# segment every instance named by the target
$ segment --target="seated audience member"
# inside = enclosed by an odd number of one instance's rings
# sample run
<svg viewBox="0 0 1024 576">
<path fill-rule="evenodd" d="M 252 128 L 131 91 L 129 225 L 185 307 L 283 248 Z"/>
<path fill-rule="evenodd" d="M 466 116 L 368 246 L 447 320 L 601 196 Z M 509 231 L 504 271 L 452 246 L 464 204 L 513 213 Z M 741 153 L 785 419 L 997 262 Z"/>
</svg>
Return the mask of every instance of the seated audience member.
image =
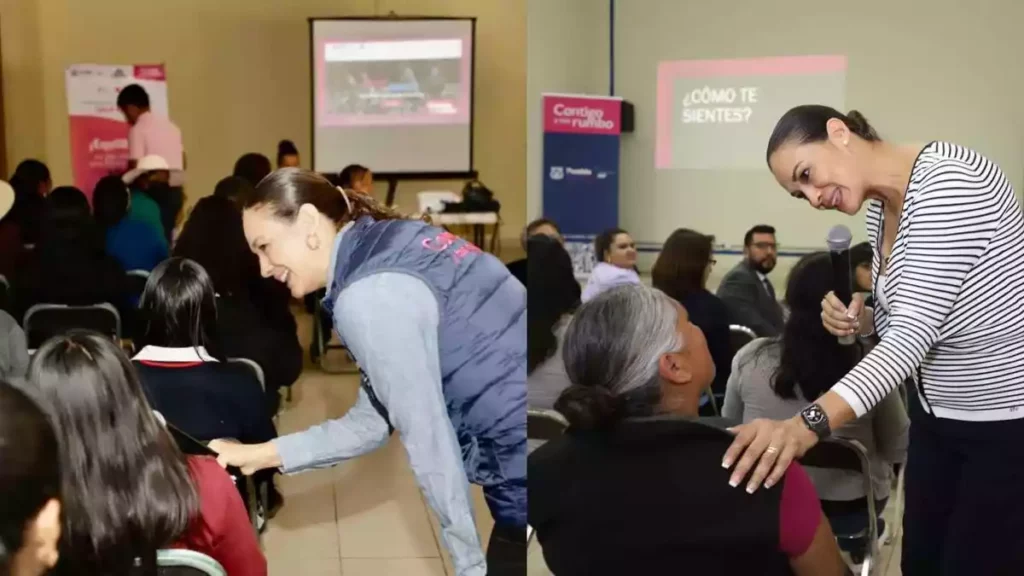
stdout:
<svg viewBox="0 0 1024 576">
<path fill-rule="evenodd" d="M 371 170 L 364 166 L 356 164 L 346 166 L 339 174 L 340 186 L 347 190 L 354 190 L 363 194 L 372 195 L 373 191 L 373 174 Z"/>
<path fill-rule="evenodd" d="M 758 418 L 783 419 L 792 417 L 831 388 L 863 357 L 869 346 L 864 340 L 853 346 L 843 346 L 821 326 L 821 302 L 833 286 L 830 256 L 824 252 L 803 257 L 790 274 L 785 299 L 792 313 L 780 337 L 754 340 L 736 354 L 723 410 L 723 417 L 746 423 Z M 864 416 L 834 432 L 835 436 L 856 440 L 866 448 L 871 461 L 871 471 L 877 510 L 880 517 L 890 492 L 894 464 L 904 462 L 908 444 L 909 421 L 903 401 L 897 392 L 892 392 Z M 853 525 L 852 529 L 841 529 L 843 533 L 857 532 L 866 526 L 867 506 L 861 475 L 850 472 L 809 468 L 808 472 L 818 491 L 824 511 L 837 529 Z M 864 550 L 850 550 L 855 556 Z"/>
<path fill-rule="evenodd" d="M 541 446 L 529 456 L 529 515 L 548 567 L 557 575 L 664 574 L 669 565 L 700 576 L 747 574 L 767 575 L 832 576 L 846 573 L 836 542 L 807 475 L 797 463 L 792 465 L 778 485 L 751 493 L 728 485 L 730 473 L 720 463 L 733 438 L 728 432 L 695 422 L 700 397 L 712 382 L 714 368 L 701 331 L 691 324 L 685 309 L 662 292 L 636 284 L 609 290 L 579 308 L 568 327 L 563 345 L 565 364 L 572 386 L 564 391 L 555 406 L 571 423 L 564 435 Z"/>
<path fill-rule="evenodd" d="M 140 302 L 141 326 L 136 342 L 139 350 L 133 359 L 146 394 L 154 408 L 162 413 L 168 421 L 198 440 L 232 438 L 245 443 L 267 442 L 277 436 L 257 378 L 247 367 L 226 362 L 219 334 L 215 293 L 210 277 L 203 268 L 193 261 L 181 258 L 172 258 L 159 265 L 151 274 Z"/>
<path fill-rule="evenodd" d="M 250 249 L 244 235 L 241 212 L 232 201 L 215 196 L 202 199 L 195 205 L 178 238 L 174 252 L 175 257 L 189 258 L 203 267 L 210 276 L 217 295 L 217 322 L 223 353 L 229 357 L 244 357 L 257 362 L 265 373 L 267 406 L 270 414 L 276 414 L 280 403 L 280 388 L 294 384 L 302 370 L 302 348 L 298 339 L 296 322 L 290 308 L 291 297 L 285 284 L 262 277 L 257 256 Z"/>
<path fill-rule="evenodd" d="M 153 223 L 154 215 L 150 204 L 144 202 L 139 207 L 139 212 L 132 212 L 133 216 L 152 225 L 156 224 L 170 246 L 183 203 L 183 194 L 180 187 L 170 187 L 171 171 L 167 161 L 160 156 L 150 155 L 142 158 L 137 162 L 136 167 L 123 176 L 123 181 L 132 188 L 132 206 L 139 204 L 138 196 L 146 196 L 151 199 L 158 209 L 159 222 Z"/>
<path fill-rule="evenodd" d="M 14 217 L 19 226 L 22 242 L 27 245 L 34 245 L 38 240 L 41 229 L 43 214 L 45 210 L 45 199 L 52 190 L 52 181 L 49 169 L 43 162 L 28 158 L 20 163 L 13 174 L 10 182 L 15 191 Z"/>
<path fill-rule="evenodd" d="M 247 153 L 240 157 L 234 165 L 233 176 L 245 179 L 254 187 L 266 176 L 273 170 L 270 161 L 266 156 L 256 153 Z"/>
<path fill-rule="evenodd" d="M 104 237 L 106 252 L 119 261 L 124 270 L 141 270 L 150 271 L 169 256 L 166 239 L 149 224 L 129 217 L 130 196 L 127 188 L 118 176 L 106 176 L 96 184 L 93 196 L 93 206 L 95 219 Z"/>
<path fill-rule="evenodd" d="M 23 255 L 24 249 L 17 207 L 16 192 L 10 184 L 0 181 L 0 273 L 10 282 L 13 278 L 19 261 Z"/>
<path fill-rule="evenodd" d="M 26 255 L 15 277 L 16 317 L 23 318 L 26 311 L 34 304 L 45 303 L 72 305 L 113 304 L 122 315 L 122 325 L 129 326 L 134 315 L 129 302 L 130 289 L 123 269 L 117 261 L 106 253 L 102 236 L 91 214 L 87 199 L 81 191 L 72 187 L 58 187 L 47 197 L 41 237 L 36 247 Z"/>
<path fill-rule="evenodd" d="M 220 180 L 215 187 L 213 195 L 215 197 L 229 200 L 233 203 L 237 203 L 238 198 L 246 191 L 252 189 L 253 185 L 246 179 L 236 176 L 230 176 Z"/>
<path fill-rule="evenodd" d="M 160 206 L 154 198 L 146 192 L 150 187 L 151 183 L 156 185 L 158 180 L 169 178 L 169 170 L 153 170 L 153 174 L 136 169 L 127 173 L 122 177 L 122 181 L 130 188 L 129 218 L 143 222 L 150 226 L 166 239 Z M 166 166 L 166 162 L 161 162 L 160 157 L 146 157 L 138 163 L 144 166 Z"/>
<path fill-rule="evenodd" d="M 528 251 L 528 240 L 533 237 L 539 235 L 544 235 L 556 239 L 559 243 L 563 242 L 562 236 L 556 224 L 552 221 L 544 218 L 540 218 L 529 223 L 524 229 L 521 238 L 521 243 L 524 251 Z M 510 272 L 514 276 L 525 286 L 527 285 L 527 258 L 523 258 L 512 262 L 507 265 Z"/>
<path fill-rule="evenodd" d="M 627 232 L 618 228 L 614 228 L 604 232 L 595 239 L 594 252 L 598 262 L 592 271 L 582 294 L 582 301 L 586 302 L 595 297 L 602 292 L 616 286 L 642 283 L 636 269 L 637 254 L 635 242 Z"/>
<path fill-rule="evenodd" d="M 29 378 L 54 423 L 59 438 L 62 481 L 63 531 L 56 574 L 99 574 L 110 575 L 155 574 L 156 550 L 177 547 L 199 551 L 217 560 L 229 574 L 267 575 L 267 566 L 238 491 L 227 472 L 211 457 L 185 457 L 151 408 L 130 363 L 118 346 L 103 336 L 81 331 L 74 331 L 47 341 L 33 358 Z"/>
<path fill-rule="evenodd" d="M 723 302 L 706 289 L 707 281 L 716 262 L 713 255 L 714 238 L 689 229 L 678 229 L 670 235 L 664 244 L 652 271 L 653 286 L 676 300 L 686 308 L 691 322 L 703 331 L 716 371 L 711 391 L 719 398 L 723 397 L 731 369 L 732 352 L 729 328 L 729 313 Z"/>
<path fill-rule="evenodd" d="M 527 401 L 530 408 L 552 409 L 559 395 L 569 384 L 561 354 L 561 342 L 571 315 L 580 304 L 581 289 L 574 276 L 571 259 L 565 249 L 556 239 L 542 234 L 528 239 L 528 260 L 532 271 L 527 292 L 528 329 L 527 340 Z"/>
<path fill-rule="evenodd" d="M 294 143 L 290 140 L 282 140 L 278 143 L 277 154 L 277 168 L 300 167 L 300 159 L 298 150 Z"/>
<path fill-rule="evenodd" d="M 750 328 L 759 336 L 766 337 L 777 336 L 781 331 L 784 323 L 783 310 L 777 299 L 774 288 L 767 276 L 776 266 L 777 246 L 774 227 L 759 224 L 747 232 L 744 238 L 744 260 L 727 274 L 720 285 L 717 294 L 729 309 L 733 323 Z"/>
<path fill-rule="evenodd" d="M 60 475 L 57 440 L 52 427 L 42 409 L 25 394 L 24 390 L 0 380 L 0 574 L 7 576 L 41 576 L 50 572 L 58 561 L 61 532 Z"/>
</svg>

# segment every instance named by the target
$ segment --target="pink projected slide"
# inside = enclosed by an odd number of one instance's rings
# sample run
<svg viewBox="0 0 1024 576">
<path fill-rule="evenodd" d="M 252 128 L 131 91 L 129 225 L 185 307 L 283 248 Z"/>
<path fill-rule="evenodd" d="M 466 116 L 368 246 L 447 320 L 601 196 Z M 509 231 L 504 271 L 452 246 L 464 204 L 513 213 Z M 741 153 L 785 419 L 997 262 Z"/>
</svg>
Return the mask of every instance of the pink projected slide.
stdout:
<svg viewBox="0 0 1024 576">
<path fill-rule="evenodd" d="M 843 109 L 847 61 L 845 56 L 796 56 L 770 58 L 672 61 L 660 63 L 658 67 L 655 166 L 660 169 L 759 169 L 765 166 L 764 150 L 775 123 L 790 108 L 803 104 L 823 104 Z"/>
<path fill-rule="evenodd" d="M 339 126 L 365 126 L 469 124 L 472 59 L 472 35 L 468 32 L 463 36 L 450 37 L 422 36 L 382 37 L 376 36 L 332 38 L 318 42 L 315 46 L 317 73 L 317 124 L 322 127 Z"/>
</svg>

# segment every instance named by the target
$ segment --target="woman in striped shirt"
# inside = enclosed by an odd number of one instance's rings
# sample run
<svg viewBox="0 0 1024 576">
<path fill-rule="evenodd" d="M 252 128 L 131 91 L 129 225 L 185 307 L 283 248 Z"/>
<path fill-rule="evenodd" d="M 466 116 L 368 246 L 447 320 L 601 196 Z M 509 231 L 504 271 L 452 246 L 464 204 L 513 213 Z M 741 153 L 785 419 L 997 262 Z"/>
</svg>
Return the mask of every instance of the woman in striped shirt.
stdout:
<svg viewBox="0 0 1024 576">
<path fill-rule="evenodd" d="M 906 380 L 912 381 L 910 443 L 907 466 L 902 567 L 904 575 L 1019 573 L 1024 562 L 1024 460 L 1020 455 L 1020 442 L 1024 436 L 1024 217 L 1013 189 L 998 166 L 972 150 L 944 142 L 903 146 L 882 141 L 859 112 L 844 114 L 824 106 L 801 106 L 788 111 L 779 121 L 768 143 L 768 164 L 777 180 L 791 195 L 820 210 L 829 209 L 853 215 L 868 204 L 867 227 L 873 250 L 874 309 L 864 307 L 862 294 L 846 305 L 830 294 L 822 303 L 822 323 L 835 336 L 878 333 L 882 342 L 828 392 L 794 418 L 786 421 L 757 420 L 734 429 L 737 437 L 724 458 L 723 467 L 736 466 L 730 482 L 735 485 L 751 473 L 746 490 L 777 483 L 792 459 L 801 456 L 828 433 L 865 413 Z"/>
</svg>

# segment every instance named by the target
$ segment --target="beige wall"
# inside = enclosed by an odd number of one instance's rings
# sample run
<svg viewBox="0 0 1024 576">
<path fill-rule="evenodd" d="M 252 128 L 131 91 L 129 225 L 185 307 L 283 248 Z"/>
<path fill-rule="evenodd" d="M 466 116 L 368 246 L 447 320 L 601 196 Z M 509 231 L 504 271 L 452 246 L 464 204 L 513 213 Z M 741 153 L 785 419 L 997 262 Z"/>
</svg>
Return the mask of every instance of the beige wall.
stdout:
<svg viewBox="0 0 1024 576">
<path fill-rule="evenodd" d="M 377 15 L 476 16 L 477 22 L 474 158 L 482 180 L 498 194 L 505 223 L 503 236 L 514 237 L 525 222 L 525 135 L 526 15 L 525 0 L 239 0 L 0 0 L 0 25 L 8 161 L 12 165 L 25 157 L 40 157 L 52 167 L 56 183 L 70 182 L 68 126 L 63 73 L 68 64 L 89 62 L 119 64 L 162 62 L 167 65 L 171 116 L 182 129 L 190 167 L 189 199 L 209 194 L 217 180 L 230 173 L 237 156 L 252 151 L 274 156 L 278 139 L 292 138 L 307 158 L 310 146 L 310 100 L 308 16 Z M 417 190 L 455 188 L 460 183 L 410 182 L 399 186 L 398 205 L 404 210 L 415 210 Z M 378 185 L 377 196 L 383 198 L 386 187 Z"/>
<path fill-rule="evenodd" d="M 531 220 L 542 216 L 543 152 L 543 138 L 541 93 L 568 93 L 598 95 L 608 94 L 608 30 L 609 12 L 605 0 L 527 0 L 527 80 L 526 84 L 527 128 L 527 218 Z"/>
</svg>

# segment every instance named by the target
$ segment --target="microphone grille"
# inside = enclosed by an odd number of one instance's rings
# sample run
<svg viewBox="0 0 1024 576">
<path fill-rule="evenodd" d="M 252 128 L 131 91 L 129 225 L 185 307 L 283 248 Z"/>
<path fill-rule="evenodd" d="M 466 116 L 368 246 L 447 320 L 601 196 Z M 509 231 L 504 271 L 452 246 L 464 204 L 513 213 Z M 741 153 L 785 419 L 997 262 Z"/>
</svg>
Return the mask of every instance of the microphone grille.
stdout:
<svg viewBox="0 0 1024 576">
<path fill-rule="evenodd" d="M 848 227 L 840 224 L 832 227 L 829 231 L 826 240 L 829 250 L 834 251 L 848 250 L 852 242 L 852 233 Z"/>
</svg>

